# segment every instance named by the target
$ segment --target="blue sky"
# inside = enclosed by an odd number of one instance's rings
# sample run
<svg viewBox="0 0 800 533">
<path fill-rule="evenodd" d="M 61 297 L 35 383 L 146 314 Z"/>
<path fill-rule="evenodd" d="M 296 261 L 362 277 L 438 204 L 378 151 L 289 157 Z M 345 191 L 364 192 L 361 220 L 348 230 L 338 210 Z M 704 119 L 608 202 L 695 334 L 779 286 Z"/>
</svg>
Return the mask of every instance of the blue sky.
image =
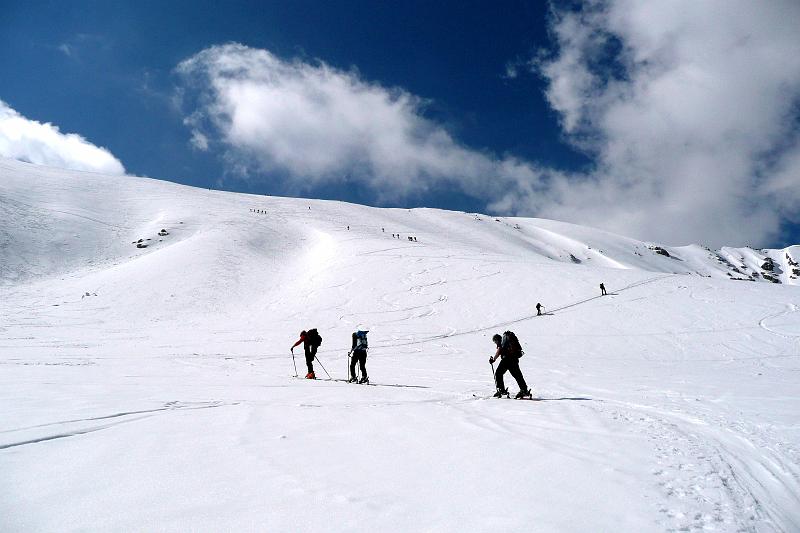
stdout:
<svg viewBox="0 0 800 533">
<path fill-rule="evenodd" d="M 75 133 L 124 165 L 125 172 L 201 186 L 256 193 L 332 198 L 385 206 L 425 206 L 562 219 L 670 244 L 786 245 L 800 241 L 800 149 L 797 106 L 800 101 L 800 42 L 795 30 L 800 21 L 796 2 L 775 2 L 758 10 L 753 3 L 696 3 L 607 1 L 574 2 L 566 9 L 543 2 L 501 2 L 1 2 L 0 33 L 0 98 L 18 122 L 51 123 L 61 134 Z M 59 158 L 37 161 L 19 141 L 8 156 L 69 167 L 67 148 L 54 148 Z"/>
</svg>

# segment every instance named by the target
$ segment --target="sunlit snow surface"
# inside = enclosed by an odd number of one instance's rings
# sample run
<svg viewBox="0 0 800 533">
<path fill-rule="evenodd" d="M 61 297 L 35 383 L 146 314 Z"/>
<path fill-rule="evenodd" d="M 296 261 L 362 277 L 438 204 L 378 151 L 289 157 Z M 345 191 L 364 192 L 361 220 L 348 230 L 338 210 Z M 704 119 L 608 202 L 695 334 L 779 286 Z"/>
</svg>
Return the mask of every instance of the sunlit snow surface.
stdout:
<svg viewBox="0 0 800 533">
<path fill-rule="evenodd" d="M 671 257 L 656 254 L 647 243 L 564 223 L 431 210 L 378 209 L 335 202 L 264 197 L 203 190 L 153 180 L 69 172 L 0 159 L 0 531 L 136 530 L 201 531 L 800 531 L 800 289 L 791 285 L 791 262 L 800 259 L 798 247 L 767 251 L 727 248 L 715 253 L 699 246 L 666 248 Z M 324 339 L 318 358 L 333 377 L 344 378 L 351 333 L 358 326 L 370 328 L 369 372 L 372 383 L 415 387 L 366 386 L 296 379 L 289 348 L 303 328 L 318 327 Z M 526 352 L 520 365 L 538 401 L 492 400 L 491 335 L 508 329 L 516 331 Z M 728 280 L 732 264 L 746 275 L 760 269 L 766 255 L 773 258 L 777 283 Z M 543 303 L 548 315 L 535 318 L 535 303 Z M 303 376 L 302 350 L 296 350 L 298 371 Z M 599 298 L 600 281 L 612 294 Z"/>
</svg>

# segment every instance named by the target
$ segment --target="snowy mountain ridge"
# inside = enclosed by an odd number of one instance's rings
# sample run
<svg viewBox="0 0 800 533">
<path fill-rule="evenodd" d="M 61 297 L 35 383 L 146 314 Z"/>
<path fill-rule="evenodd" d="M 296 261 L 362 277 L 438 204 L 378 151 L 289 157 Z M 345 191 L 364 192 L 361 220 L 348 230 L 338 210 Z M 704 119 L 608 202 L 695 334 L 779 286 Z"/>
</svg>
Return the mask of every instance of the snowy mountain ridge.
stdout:
<svg viewBox="0 0 800 533">
<path fill-rule="evenodd" d="M 400 221 L 397 213 L 407 210 L 372 208 L 337 202 L 268 197 L 203 190 L 144 178 L 107 176 L 41 167 L 5 159 L 0 161 L 0 229 L 4 255 L 0 268 L 0 284 L 47 274 L 60 275 L 67 266 L 88 267 L 98 258 L 77 256 L 75 242 L 83 239 L 78 231 L 87 230 L 113 255 L 124 256 L 131 251 L 126 240 L 153 239 L 160 226 L 170 226 L 172 231 L 180 231 L 181 217 L 191 219 L 199 215 L 172 207 L 147 210 L 149 189 L 162 197 L 171 194 L 192 196 L 207 204 L 209 209 L 219 209 L 227 203 L 229 216 L 241 216 L 254 210 L 269 215 L 280 209 L 282 217 L 290 216 L 293 209 L 301 216 L 317 219 L 324 217 L 328 206 L 336 206 L 335 213 L 351 208 L 353 230 L 372 232 L 394 227 L 404 240 L 412 233 L 432 243 L 449 238 L 468 246 L 474 236 L 497 238 L 505 253 L 604 268 L 633 268 L 654 272 L 700 275 L 713 278 L 780 283 L 792 285 L 800 284 L 800 245 L 780 249 L 724 248 L 713 250 L 699 245 L 671 246 L 639 241 L 600 230 L 557 221 L 529 218 L 501 217 L 420 208 L 407 211 L 418 216 Z M 32 266 L 54 246 L 65 256 L 59 264 Z M 126 255 L 131 258 L 148 253 L 163 245 L 165 239 L 145 242 L 146 246 Z M 65 184 L 80 182 L 78 189 L 86 195 L 62 197 Z M 376 220 L 370 229 L 356 219 L 365 210 Z M 11 217 L 19 217 L 23 223 L 17 226 L 23 233 L 11 234 Z M 141 198 L 136 215 L 129 217 L 137 198 Z M 89 212 L 103 213 L 103 220 L 91 218 Z M 314 213 L 304 213 L 309 205 L 318 206 Z M 26 226 L 24 220 L 36 220 Z M 43 216 L 34 219 L 38 210 Z M 111 191 L 122 195 L 116 199 Z"/>
</svg>

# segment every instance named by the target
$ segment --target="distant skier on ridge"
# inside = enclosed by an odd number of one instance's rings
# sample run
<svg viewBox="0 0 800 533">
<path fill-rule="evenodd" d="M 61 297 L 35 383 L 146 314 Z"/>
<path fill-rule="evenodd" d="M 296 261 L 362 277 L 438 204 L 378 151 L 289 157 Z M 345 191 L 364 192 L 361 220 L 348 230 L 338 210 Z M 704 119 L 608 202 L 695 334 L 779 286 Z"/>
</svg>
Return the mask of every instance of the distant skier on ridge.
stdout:
<svg viewBox="0 0 800 533">
<path fill-rule="evenodd" d="M 604 285 L 604 283 L 600 283 L 601 295 L 607 295 L 607 293 L 606 289 Z"/>
<path fill-rule="evenodd" d="M 301 343 L 303 343 L 303 345 L 308 373 L 306 374 L 305 378 L 310 379 L 315 379 L 315 375 L 313 366 L 313 362 L 316 356 L 317 348 L 321 345 L 322 339 L 316 328 L 307 331 L 305 330 L 301 331 L 299 340 L 289 349 L 293 353 L 293 349 Z"/>
<path fill-rule="evenodd" d="M 519 366 L 519 359 L 524 353 L 515 334 L 510 331 L 506 331 L 502 336 L 495 334 L 492 339 L 497 348 L 494 356 L 489 359 L 491 365 L 500 357 L 501 361 L 496 370 L 495 375 L 495 379 L 497 390 L 493 397 L 499 398 L 509 394 L 504 385 L 504 381 L 503 377 L 506 371 L 510 372 L 515 379 L 520 389 L 515 398 L 520 399 L 533 396 L 525 381 Z"/>
</svg>

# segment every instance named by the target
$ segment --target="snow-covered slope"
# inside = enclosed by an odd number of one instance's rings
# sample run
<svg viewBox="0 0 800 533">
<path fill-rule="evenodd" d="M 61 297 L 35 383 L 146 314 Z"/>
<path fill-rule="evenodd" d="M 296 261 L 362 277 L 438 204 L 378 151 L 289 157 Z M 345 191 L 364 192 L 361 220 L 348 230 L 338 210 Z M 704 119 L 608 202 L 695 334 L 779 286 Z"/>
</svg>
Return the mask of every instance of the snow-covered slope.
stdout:
<svg viewBox="0 0 800 533">
<path fill-rule="evenodd" d="M 326 206 L 321 212 L 301 213 L 303 220 L 337 225 L 354 219 L 352 230 L 374 236 L 378 226 L 393 225 L 396 232 L 424 236 L 424 243 L 436 245 L 447 243 L 481 248 L 490 243 L 489 248 L 507 255 L 518 255 L 530 260 L 549 260 L 607 268 L 630 268 L 674 274 L 689 273 L 713 278 L 769 282 L 797 285 L 800 274 L 800 245 L 781 249 L 724 248 L 716 251 L 697 245 L 673 247 L 639 241 L 591 228 L 542 219 L 494 218 L 482 215 L 423 209 L 405 210 L 377 209 L 337 203 L 237 195 L 195 189 L 156 180 L 75 173 L 0 159 L 0 174 L 3 178 L 1 213 L 4 220 L 14 221 L 0 228 L 4 256 L 0 272 L 0 283 L 10 283 L 87 268 L 102 260 L 101 268 L 109 262 L 121 262 L 147 253 L 129 246 L 142 238 L 151 250 L 195 234 L 213 223 L 238 224 L 241 216 L 259 208 L 272 217 L 265 222 L 271 226 L 277 215 L 293 221 L 297 213 L 311 205 Z M 164 226 L 171 226 L 173 237 L 153 240 Z"/>
<path fill-rule="evenodd" d="M 570 224 L 537 219 L 513 219 L 427 209 L 379 209 L 328 201 L 275 198 L 202 190 L 154 180 L 69 172 L 0 159 L 0 517 L 6 530 L 503 531 L 657 531 L 682 529 L 793 531 L 800 529 L 800 297 L 792 271 L 800 249 L 770 250 L 660 246 Z M 368 367 L 374 387 L 295 379 L 290 347 L 301 328 L 318 327 L 324 339 L 318 358 L 333 377 L 344 378 L 351 331 L 360 326 L 371 329 Z M 526 353 L 520 364 L 539 401 L 483 400 L 492 391 L 490 335 L 508 329 L 518 333 Z M 543 303 L 549 314 L 536 318 L 535 303 Z M 600 281 L 612 294 L 599 297 Z M 765 273 L 783 284 L 763 283 Z"/>
</svg>

